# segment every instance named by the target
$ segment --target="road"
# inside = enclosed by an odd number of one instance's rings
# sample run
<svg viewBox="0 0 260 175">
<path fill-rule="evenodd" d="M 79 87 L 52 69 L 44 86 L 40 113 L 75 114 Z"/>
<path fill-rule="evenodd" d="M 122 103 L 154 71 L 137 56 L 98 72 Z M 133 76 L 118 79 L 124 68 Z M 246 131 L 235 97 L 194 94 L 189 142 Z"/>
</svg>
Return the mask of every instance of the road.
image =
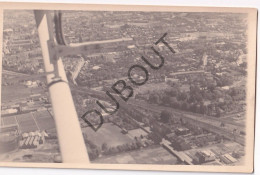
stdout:
<svg viewBox="0 0 260 175">
<path fill-rule="evenodd" d="M 4 75 L 8 75 L 8 79 L 10 80 L 11 79 L 16 79 L 31 80 L 35 80 L 44 79 L 42 78 L 46 79 L 46 75 L 49 73 L 32 74 L 27 74 L 15 72 L 6 70 L 2 70 L 2 74 Z M 50 73 L 52 73 L 51 71 Z"/>
<path fill-rule="evenodd" d="M 161 106 L 147 103 L 147 102 L 136 100 L 133 101 L 131 100 L 130 99 L 128 103 L 137 107 L 143 107 L 146 109 L 153 107 L 152 108 L 154 109 L 159 107 L 161 110 L 171 110 L 174 114 L 181 115 L 186 115 L 200 120 L 201 119 L 210 122 L 216 126 L 220 126 L 222 122 L 225 123 L 226 127 L 233 131 L 233 129 L 236 129 L 240 131 L 245 131 L 245 123 L 237 123 L 233 121 L 230 119 L 229 118 L 235 115 L 242 114 L 244 114 L 244 112 L 240 112 L 232 114 L 228 114 L 225 118 L 218 118 L 214 117 L 191 112 L 178 110 L 179 109 L 174 109 L 169 107 Z"/>
<path fill-rule="evenodd" d="M 30 75 L 16 72 L 5 70 L 3 68 L 2 73 L 3 74 L 15 76 L 30 76 Z"/>
<path fill-rule="evenodd" d="M 222 121 L 220 121 L 215 118 L 209 117 L 210 118 L 204 117 L 202 117 L 195 115 L 188 114 L 184 112 L 180 112 L 176 110 L 169 107 L 167 107 L 155 105 L 145 103 L 141 103 L 136 101 L 130 101 L 127 103 L 134 106 L 137 108 L 142 108 L 146 110 L 152 111 L 155 113 L 161 113 L 161 111 L 168 111 L 174 114 L 175 114 L 174 117 L 179 119 L 181 118 L 194 124 L 195 125 L 210 131 L 224 136 L 229 139 L 237 142 L 242 145 L 244 145 L 245 138 L 237 133 L 233 134 L 233 130 L 236 129 L 240 129 L 236 126 L 231 124 L 225 124 L 225 127 L 221 127 L 220 125 Z"/>
</svg>

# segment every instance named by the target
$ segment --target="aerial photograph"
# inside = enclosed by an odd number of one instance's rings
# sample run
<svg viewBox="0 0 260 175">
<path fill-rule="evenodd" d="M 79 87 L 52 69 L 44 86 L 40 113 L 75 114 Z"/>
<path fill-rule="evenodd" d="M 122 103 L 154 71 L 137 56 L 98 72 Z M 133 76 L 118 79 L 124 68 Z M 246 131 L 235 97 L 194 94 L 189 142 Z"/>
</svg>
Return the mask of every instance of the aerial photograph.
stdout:
<svg viewBox="0 0 260 175">
<path fill-rule="evenodd" d="M 75 11 L 65 10 L 59 12 L 63 40 L 57 42 L 76 47 L 86 44 L 85 52 L 77 54 L 66 54 L 61 58 L 67 78 L 90 162 L 94 164 L 145 164 L 168 165 L 200 165 L 237 166 L 245 164 L 246 144 L 246 96 L 246 85 L 248 77 L 247 67 L 248 53 L 248 13 L 207 12 L 170 12 L 136 11 Z M 47 82 L 41 45 L 33 10 L 4 10 L 3 31 L 1 96 L 0 139 L 0 162 L 61 163 L 62 158 L 52 102 L 52 98 L 48 89 L 50 85 Z M 55 19 L 55 12 L 51 11 L 51 16 Z"/>
</svg>

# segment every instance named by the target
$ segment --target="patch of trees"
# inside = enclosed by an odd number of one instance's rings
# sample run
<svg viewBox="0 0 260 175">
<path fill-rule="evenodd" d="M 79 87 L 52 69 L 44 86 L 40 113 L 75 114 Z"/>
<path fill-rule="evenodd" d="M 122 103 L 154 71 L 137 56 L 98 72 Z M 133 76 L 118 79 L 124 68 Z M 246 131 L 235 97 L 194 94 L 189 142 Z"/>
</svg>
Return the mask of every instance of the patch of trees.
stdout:
<svg viewBox="0 0 260 175">
<path fill-rule="evenodd" d="M 164 123 L 168 123 L 170 118 L 172 117 L 171 113 L 167 111 L 162 111 L 160 116 L 160 120 Z"/>
<path fill-rule="evenodd" d="M 148 102 L 153 104 L 157 104 L 174 108 L 186 111 L 219 117 L 224 113 L 233 110 L 236 105 L 236 101 L 245 100 L 245 93 L 243 89 L 232 88 L 228 90 L 222 90 L 216 86 L 219 82 L 219 86 L 224 86 L 229 85 L 232 83 L 230 79 L 224 77 L 216 82 L 212 81 L 207 82 L 204 86 L 192 85 L 190 87 L 190 91 L 186 92 L 182 91 L 178 87 L 174 87 L 170 90 L 167 90 L 163 92 L 149 92 Z M 166 114 L 160 116 L 162 121 L 163 122 L 167 122 L 168 118 Z"/>
</svg>

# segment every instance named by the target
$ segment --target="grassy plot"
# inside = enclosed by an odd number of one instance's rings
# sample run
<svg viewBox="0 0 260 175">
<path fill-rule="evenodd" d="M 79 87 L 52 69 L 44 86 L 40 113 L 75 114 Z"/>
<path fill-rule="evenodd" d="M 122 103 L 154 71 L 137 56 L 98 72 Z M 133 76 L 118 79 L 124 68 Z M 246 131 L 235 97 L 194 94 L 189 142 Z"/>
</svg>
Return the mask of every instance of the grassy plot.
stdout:
<svg viewBox="0 0 260 175">
<path fill-rule="evenodd" d="M 90 140 L 96 145 L 101 147 L 103 143 L 105 143 L 109 146 L 112 147 L 128 143 L 131 143 L 133 140 L 128 136 L 121 133 L 121 129 L 117 126 L 111 123 L 106 123 L 102 125 L 100 129 L 96 132 L 89 127 L 85 128 L 82 129 L 84 133 L 86 133 L 87 136 L 89 140 Z"/>
<path fill-rule="evenodd" d="M 146 149 L 137 150 L 125 153 L 115 155 L 111 156 L 105 156 L 97 159 L 92 163 L 99 163 L 118 164 L 159 164 L 170 165 L 179 164 L 177 158 L 166 150 L 160 146 L 153 146 L 155 147 L 144 148 Z"/>
</svg>

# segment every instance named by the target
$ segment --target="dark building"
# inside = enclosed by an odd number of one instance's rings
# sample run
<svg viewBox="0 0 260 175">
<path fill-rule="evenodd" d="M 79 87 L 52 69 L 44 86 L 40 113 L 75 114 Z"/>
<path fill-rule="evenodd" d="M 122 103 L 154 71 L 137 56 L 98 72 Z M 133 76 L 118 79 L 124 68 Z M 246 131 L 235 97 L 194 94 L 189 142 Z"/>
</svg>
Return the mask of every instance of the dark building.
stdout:
<svg viewBox="0 0 260 175">
<path fill-rule="evenodd" d="M 183 151 L 191 149 L 191 145 L 184 140 L 185 139 L 178 138 L 175 138 L 171 139 L 171 144 L 172 142 L 171 146 L 178 151 Z"/>
</svg>

